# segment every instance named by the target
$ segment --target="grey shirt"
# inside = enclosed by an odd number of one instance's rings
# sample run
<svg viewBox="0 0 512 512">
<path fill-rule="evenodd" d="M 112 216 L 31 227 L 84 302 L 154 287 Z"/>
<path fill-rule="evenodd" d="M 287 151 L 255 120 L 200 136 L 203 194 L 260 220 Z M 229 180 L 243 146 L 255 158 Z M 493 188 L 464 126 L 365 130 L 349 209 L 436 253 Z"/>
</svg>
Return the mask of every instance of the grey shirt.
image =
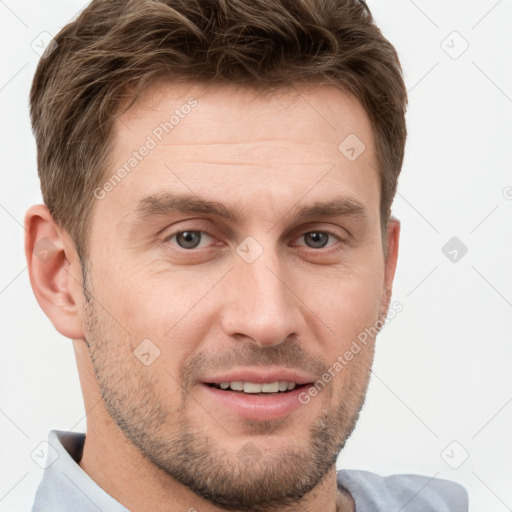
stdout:
<svg viewBox="0 0 512 512">
<path fill-rule="evenodd" d="M 384 477 L 370 472 L 357 470 L 342 470 L 337 472 L 338 486 L 347 489 L 354 499 L 356 512 L 389 512 L 393 511 L 410 512 L 468 512 L 468 496 L 466 490 L 458 484 L 451 481 L 416 475 L 395 475 Z M 128 512 L 130 511 L 100 488 L 79 466 L 85 439 L 85 434 L 69 432 L 51 431 L 48 440 L 50 446 L 49 453 L 42 480 L 37 490 L 32 512 Z"/>
</svg>

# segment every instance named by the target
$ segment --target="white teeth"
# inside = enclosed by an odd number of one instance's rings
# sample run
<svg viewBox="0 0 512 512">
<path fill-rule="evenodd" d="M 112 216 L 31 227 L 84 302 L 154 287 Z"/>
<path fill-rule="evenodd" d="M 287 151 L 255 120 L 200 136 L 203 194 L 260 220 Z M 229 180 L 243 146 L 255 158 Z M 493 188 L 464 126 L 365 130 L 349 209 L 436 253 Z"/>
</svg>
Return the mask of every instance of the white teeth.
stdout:
<svg viewBox="0 0 512 512">
<path fill-rule="evenodd" d="M 266 383 L 262 384 L 261 389 L 262 392 L 278 392 L 279 390 L 279 383 L 277 380 L 276 382 L 270 383 Z"/>
<path fill-rule="evenodd" d="M 243 390 L 246 393 L 260 393 L 262 390 L 262 385 L 257 383 L 245 382 L 244 381 Z"/>
<path fill-rule="evenodd" d="M 282 391 L 287 391 L 288 387 L 288 382 L 284 381 L 279 381 L 279 391 L 284 392 Z"/>
<path fill-rule="evenodd" d="M 219 384 L 219 387 L 224 390 L 230 389 L 236 391 L 242 391 L 249 394 L 264 393 L 273 393 L 289 391 L 296 388 L 297 384 L 293 382 L 283 381 L 278 381 L 260 384 L 260 383 L 237 381 L 230 382 L 223 382 Z"/>
</svg>

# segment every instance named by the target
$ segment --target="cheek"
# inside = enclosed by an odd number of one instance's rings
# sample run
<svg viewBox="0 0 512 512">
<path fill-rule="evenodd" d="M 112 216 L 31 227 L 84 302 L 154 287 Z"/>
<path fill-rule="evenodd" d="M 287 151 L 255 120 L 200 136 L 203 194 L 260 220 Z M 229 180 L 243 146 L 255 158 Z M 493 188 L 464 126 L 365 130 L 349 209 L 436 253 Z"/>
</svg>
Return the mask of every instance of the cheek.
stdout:
<svg viewBox="0 0 512 512">
<path fill-rule="evenodd" d="M 317 296 L 316 303 L 319 314 L 326 324 L 330 326 L 334 332 L 338 343 L 343 342 L 344 345 L 366 328 L 374 324 L 378 319 L 382 296 L 382 281 L 376 278 L 375 274 L 368 271 L 366 275 L 346 275 L 331 280 L 328 288 L 324 288 Z"/>
<path fill-rule="evenodd" d="M 112 316 L 128 331 L 131 348 L 137 347 L 144 340 L 151 348 L 153 342 L 158 349 L 159 363 L 164 365 L 176 378 L 179 369 L 188 356 L 195 351 L 203 340 L 208 338 L 208 332 L 212 324 L 212 318 L 206 312 L 213 311 L 212 302 L 220 300 L 217 294 L 209 292 L 218 280 L 216 276 L 204 275 L 200 278 L 193 279 L 188 275 L 176 271 L 158 274 L 145 272 L 144 269 L 133 269 L 126 279 L 118 278 L 105 285 L 105 304 L 110 304 Z M 124 337 L 124 332 L 118 331 Z"/>
</svg>

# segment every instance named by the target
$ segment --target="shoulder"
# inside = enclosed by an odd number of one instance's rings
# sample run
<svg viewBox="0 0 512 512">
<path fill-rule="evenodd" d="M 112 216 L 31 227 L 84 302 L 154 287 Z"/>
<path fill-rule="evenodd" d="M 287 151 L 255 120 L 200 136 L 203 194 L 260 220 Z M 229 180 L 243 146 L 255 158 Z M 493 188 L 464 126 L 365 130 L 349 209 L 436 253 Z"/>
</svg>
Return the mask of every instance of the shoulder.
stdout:
<svg viewBox="0 0 512 512">
<path fill-rule="evenodd" d="M 383 476 L 366 471 L 358 470 L 342 470 L 337 472 L 338 485 L 349 491 L 355 501 L 357 510 L 387 511 L 394 509 L 404 512 L 468 512 L 468 494 L 464 487 L 452 481 L 420 475 L 406 474 Z"/>
</svg>

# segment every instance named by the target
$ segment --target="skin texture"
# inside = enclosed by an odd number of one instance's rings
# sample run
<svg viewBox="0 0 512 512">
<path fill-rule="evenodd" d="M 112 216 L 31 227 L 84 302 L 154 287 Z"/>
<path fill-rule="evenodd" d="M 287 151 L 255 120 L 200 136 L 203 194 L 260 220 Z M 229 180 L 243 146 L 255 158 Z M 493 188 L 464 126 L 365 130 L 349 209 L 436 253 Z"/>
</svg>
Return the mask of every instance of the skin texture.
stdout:
<svg viewBox="0 0 512 512">
<path fill-rule="evenodd" d="M 179 120 L 128 174 L 94 202 L 89 255 L 85 272 L 68 234 L 55 225 L 45 206 L 37 205 L 26 212 L 26 249 L 34 295 L 59 332 L 73 340 L 88 419 L 87 435 L 81 467 L 106 491 L 131 510 L 264 511 L 283 510 L 309 512 L 353 510 L 351 498 L 336 492 L 335 460 L 356 422 L 366 392 L 374 350 L 374 338 L 307 404 L 278 419 L 246 419 L 212 399 L 203 381 L 214 374 L 237 368 L 265 369 L 293 368 L 319 380 L 359 335 L 387 312 L 398 255 L 399 222 L 392 218 L 387 225 L 387 258 L 383 253 L 379 208 L 380 183 L 370 122 L 360 104 L 333 86 L 301 87 L 263 95 L 245 88 L 158 84 L 117 120 L 112 165 L 100 187 L 131 157 L 172 113 L 194 98 L 198 104 Z M 213 200 L 235 208 L 240 218 L 231 220 L 208 213 L 162 213 L 142 216 L 135 211 L 143 197 L 170 194 Z M 341 197 L 360 203 L 365 215 L 296 216 L 294 208 Z M 352 162 L 337 147 L 351 133 L 365 143 L 365 151 Z M 34 246 L 44 237 L 52 242 L 56 254 L 46 262 L 34 256 Z M 260 254 L 249 264 L 238 251 L 251 236 L 250 255 Z M 142 341 L 152 363 L 145 365 L 135 356 Z"/>
</svg>

